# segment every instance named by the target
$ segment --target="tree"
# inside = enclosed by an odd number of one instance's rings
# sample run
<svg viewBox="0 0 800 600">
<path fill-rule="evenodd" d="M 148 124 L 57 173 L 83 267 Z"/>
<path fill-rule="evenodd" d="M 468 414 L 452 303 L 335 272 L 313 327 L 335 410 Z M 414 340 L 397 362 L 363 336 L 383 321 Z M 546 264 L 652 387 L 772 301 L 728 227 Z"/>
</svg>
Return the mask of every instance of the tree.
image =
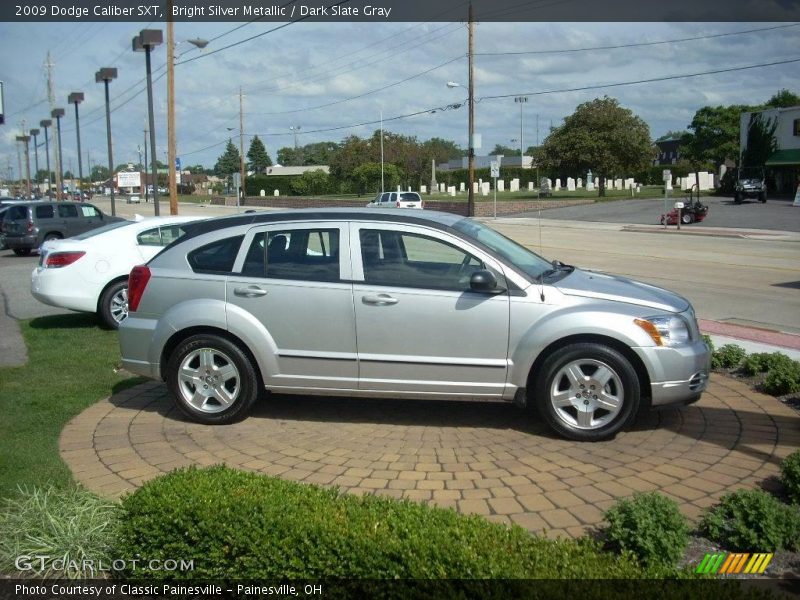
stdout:
<svg viewBox="0 0 800 600">
<path fill-rule="evenodd" d="M 338 182 L 347 182 L 351 177 L 355 168 L 367 162 L 370 162 L 370 150 L 368 142 L 357 136 L 350 136 L 341 143 L 340 148 L 331 162 L 330 167 L 331 176 Z"/>
<path fill-rule="evenodd" d="M 499 144 L 496 144 L 493 150 L 488 154 L 493 155 L 514 156 L 519 154 L 519 149 L 514 149 L 510 147 Z"/>
<path fill-rule="evenodd" d="M 281 147 L 277 153 L 277 162 L 283 166 L 301 166 L 300 154 L 300 150 L 292 147 Z"/>
<path fill-rule="evenodd" d="M 605 178 L 626 175 L 644 168 L 650 163 L 651 143 L 649 129 L 646 123 L 628 109 L 621 107 L 617 100 L 607 96 L 579 105 L 573 114 L 566 118 L 563 125 L 552 130 L 540 148 L 536 157 L 542 166 L 561 173 L 581 176 L 589 170 L 600 177 L 599 196 L 605 196 Z"/>
<path fill-rule="evenodd" d="M 354 169 L 352 177 L 356 185 L 359 196 L 365 193 L 377 193 L 381 191 L 381 163 L 365 163 Z M 383 164 L 383 174 L 384 190 L 390 190 L 395 189 L 401 182 L 403 175 L 401 171 L 395 164 Z"/>
<path fill-rule="evenodd" d="M 229 176 L 232 174 L 240 171 L 241 160 L 239 152 L 235 145 L 232 142 L 230 138 L 227 143 L 225 151 L 218 159 L 213 170 L 217 176 Z"/>
<path fill-rule="evenodd" d="M 778 145 L 774 135 L 777 127 L 777 119 L 764 119 L 761 113 L 754 112 L 750 114 L 750 120 L 747 135 L 747 144 L 742 156 L 742 167 L 760 167 L 764 166 L 768 158 L 778 149 Z"/>
<path fill-rule="evenodd" d="M 669 130 L 664 134 L 656 139 L 655 142 L 659 142 L 669 140 L 679 140 L 683 137 L 686 132 L 685 130 L 681 131 L 675 130 Z"/>
<path fill-rule="evenodd" d="M 248 169 L 257 173 L 263 173 L 266 168 L 272 165 L 272 161 L 263 143 L 257 135 L 254 135 L 247 153 L 248 163 Z"/>
<path fill-rule="evenodd" d="M 329 176 L 323 169 L 316 169 L 316 170 L 304 172 L 301 176 L 292 178 L 290 183 L 290 187 L 293 193 L 302 196 L 311 196 L 324 194 L 328 191 L 329 181 Z"/>
<path fill-rule="evenodd" d="M 334 142 L 319 142 L 308 144 L 302 147 L 302 159 L 305 165 L 309 166 L 316 165 L 329 165 L 333 158 L 339 150 L 339 145 Z"/>
<path fill-rule="evenodd" d="M 688 126 L 689 132 L 685 133 L 681 140 L 682 155 L 696 170 L 704 163 L 712 162 L 718 166 L 724 163 L 727 158 L 738 162 L 740 118 L 741 113 L 750 111 L 751 107 L 743 105 L 730 105 L 732 106 L 703 107 L 696 112 L 692 121 Z"/>
<path fill-rule="evenodd" d="M 109 173 L 108 168 L 100 165 L 94 165 L 91 171 L 90 178 L 91 181 L 106 181 L 109 177 Z"/>
<path fill-rule="evenodd" d="M 772 96 L 766 103 L 766 107 L 775 108 L 785 108 L 800 105 L 800 96 L 786 89 L 782 89 Z"/>
</svg>

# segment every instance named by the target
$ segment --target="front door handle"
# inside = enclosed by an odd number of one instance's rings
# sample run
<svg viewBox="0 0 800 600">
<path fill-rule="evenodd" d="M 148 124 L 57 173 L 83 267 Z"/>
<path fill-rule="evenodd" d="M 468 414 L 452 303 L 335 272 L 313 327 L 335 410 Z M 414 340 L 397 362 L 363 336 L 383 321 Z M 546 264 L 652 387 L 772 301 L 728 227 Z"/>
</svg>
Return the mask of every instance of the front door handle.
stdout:
<svg viewBox="0 0 800 600">
<path fill-rule="evenodd" d="M 389 305 L 393 305 L 398 303 L 398 299 L 391 296 L 387 294 L 380 294 L 376 295 L 368 295 L 362 297 L 362 303 L 367 304 L 380 306 Z"/>
<path fill-rule="evenodd" d="M 234 288 L 234 293 L 236 296 L 247 297 L 258 297 L 267 295 L 268 291 L 256 286 L 250 286 L 246 287 L 242 287 Z"/>
</svg>

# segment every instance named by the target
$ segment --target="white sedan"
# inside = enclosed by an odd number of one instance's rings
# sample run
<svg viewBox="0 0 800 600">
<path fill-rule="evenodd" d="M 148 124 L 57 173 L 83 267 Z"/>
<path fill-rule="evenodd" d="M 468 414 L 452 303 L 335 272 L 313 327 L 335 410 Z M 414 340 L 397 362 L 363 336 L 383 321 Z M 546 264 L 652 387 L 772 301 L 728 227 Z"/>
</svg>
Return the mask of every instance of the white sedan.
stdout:
<svg viewBox="0 0 800 600">
<path fill-rule="evenodd" d="M 108 327 L 116 329 L 128 314 L 128 275 L 134 266 L 147 262 L 168 244 L 183 235 L 183 224 L 199 218 L 170 216 L 118 222 L 66 239 L 46 242 L 41 246 L 39 265 L 33 270 L 31 278 L 31 292 L 36 299 L 46 304 L 83 312 L 95 312 Z"/>
</svg>

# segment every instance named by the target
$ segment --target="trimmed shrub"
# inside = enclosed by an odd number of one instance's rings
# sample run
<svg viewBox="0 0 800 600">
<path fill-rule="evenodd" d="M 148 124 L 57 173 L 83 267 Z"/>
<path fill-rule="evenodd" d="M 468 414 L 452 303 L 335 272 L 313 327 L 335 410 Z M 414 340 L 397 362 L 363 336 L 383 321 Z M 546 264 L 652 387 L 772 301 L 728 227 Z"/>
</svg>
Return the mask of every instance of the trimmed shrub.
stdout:
<svg viewBox="0 0 800 600">
<path fill-rule="evenodd" d="M 800 392 L 800 363 L 793 361 L 791 363 L 775 367 L 768 372 L 765 378 L 763 386 L 765 392 L 772 395 L 777 396 Z"/>
<path fill-rule="evenodd" d="M 618 551 L 632 551 L 645 565 L 660 564 L 673 565 L 682 558 L 689 541 L 689 526 L 686 518 L 682 515 L 676 502 L 655 492 L 644 494 L 635 494 L 632 498 L 620 500 L 606 512 L 605 518 L 609 525 L 605 530 L 609 546 Z"/>
<path fill-rule="evenodd" d="M 26 574 L 41 577 L 76 578 L 83 577 L 96 577 L 103 574 L 84 569 L 83 560 L 91 560 L 95 565 L 100 561 L 109 565 L 112 556 L 110 549 L 116 533 L 119 505 L 100 498 L 82 488 L 57 489 L 59 488 L 21 488 L 16 496 L 5 500 L 0 508 L 0 573 L 16 573 L 15 560 L 21 556 L 47 556 L 43 563 L 38 559 L 34 564 L 35 570 Z M 62 560 L 66 568 L 57 571 L 52 563 L 56 560 Z"/>
<path fill-rule="evenodd" d="M 777 367 L 788 366 L 795 362 L 786 355 L 779 352 L 771 353 L 754 353 L 747 356 L 742 363 L 741 369 L 744 374 L 750 376 L 754 376 L 760 373 L 765 373 Z"/>
<path fill-rule="evenodd" d="M 704 516 L 701 523 L 701 529 L 710 539 L 724 545 L 728 550 L 758 552 L 772 552 L 785 549 L 791 550 L 800 547 L 800 512 L 794 507 L 784 505 L 774 497 L 763 490 L 740 490 L 724 495 L 717 506 L 711 508 Z"/>
<path fill-rule="evenodd" d="M 781 481 L 792 502 L 800 505 L 800 450 L 796 450 L 781 462 Z"/>
<path fill-rule="evenodd" d="M 704 334 L 702 336 L 703 341 L 706 343 L 707 347 L 708 345 L 709 350 L 712 354 L 715 350 L 715 346 L 710 335 Z"/>
<path fill-rule="evenodd" d="M 373 496 L 358 497 L 323 488 L 220 467 L 204 469 L 188 468 L 154 479 L 124 499 L 122 523 L 116 550 L 118 556 L 138 556 L 161 560 L 178 557 L 194 557 L 194 571 L 149 573 L 151 579 L 215 579 L 233 576 L 238 579 L 393 578 L 623 578 L 664 575 L 666 570 L 643 570 L 630 555 L 619 557 L 600 551 L 597 544 L 589 540 L 547 540 L 532 535 L 518 526 L 506 527 L 475 516 L 466 516 L 429 506 Z"/>
<path fill-rule="evenodd" d="M 711 363 L 712 368 L 718 369 L 722 368 L 729 369 L 737 367 L 746 356 L 746 352 L 742 347 L 735 344 L 726 344 L 713 352 Z"/>
</svg>

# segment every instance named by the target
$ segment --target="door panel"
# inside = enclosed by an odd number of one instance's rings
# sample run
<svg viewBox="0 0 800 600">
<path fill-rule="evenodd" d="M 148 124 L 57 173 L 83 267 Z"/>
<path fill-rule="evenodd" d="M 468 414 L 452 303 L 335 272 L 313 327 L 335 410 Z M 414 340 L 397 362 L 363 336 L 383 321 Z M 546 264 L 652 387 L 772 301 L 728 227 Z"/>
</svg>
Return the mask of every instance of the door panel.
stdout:
<svg viewBox="0 0 800 600">
<path fill-rule="evenodd" d="M 278 224 L 253 231 L 246 237 L 242 253 L 233 269 L 240 273 L 229 276 L 227 286 L 227 302 L 251 313 L 264 325 L 278 348 L 278 372 L 266 374 L 266 386 L 356 389 L 358 376 L 352 286 L 344 276 L 350 272 L 349 260 L 344 264 L 341 257 L 349 257 L 346 231 L 334 225 L 296 227 Z"/>
<path fill-rule="evenodd" d="M 389 391 L 501 397 L 505 388 L 507 371 L 509 301 L 507 293 L 493 295 L 469 292 L 469 273 L 487 266 L 482 258 L 468 253 L 452 238 L 443 239 L 437 234 L 407 226 L 354 225 L 351 233 L 353 261 L 358 261 L 363 280 L 353 286 L 361 389 Z"/>
</svg>

